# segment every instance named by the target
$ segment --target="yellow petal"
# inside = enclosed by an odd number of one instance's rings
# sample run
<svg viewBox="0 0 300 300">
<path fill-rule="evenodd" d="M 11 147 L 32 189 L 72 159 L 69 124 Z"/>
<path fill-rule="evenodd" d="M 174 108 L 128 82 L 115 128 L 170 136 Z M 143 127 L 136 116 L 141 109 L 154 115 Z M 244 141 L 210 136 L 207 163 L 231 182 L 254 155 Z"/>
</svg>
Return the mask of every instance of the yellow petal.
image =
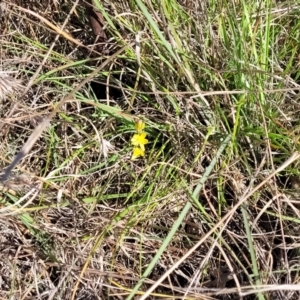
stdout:
<svg viewBox="0 0 300 300">
<path fill-rule="evenodd" d="M 139 133 L 141 133 L 145 127 L 145 123 L 141 120 L 138 120 L 135 124 L 136 131 Z"/>
<path fill-rule="evenodd" d="M 133 151 L 132 155 L 131 160 L 135 160 L 137 158 L 141 156 L 144 156 L 145 153 L 143 152 L 145 151 L 140 148 L 135 147 L 134 149 L 133 147 Z"/>
<path fill-rule="evenodd" d="M 143 133 L 135 134 L 133 136 L 131 140 L 131 144 L 134 146 L 139 147 L 143 150 L 145 149 L 144 145 L 148 143 L 148 140 L 146 138 L 146 134 L 144 131 Z"/>
</svg>

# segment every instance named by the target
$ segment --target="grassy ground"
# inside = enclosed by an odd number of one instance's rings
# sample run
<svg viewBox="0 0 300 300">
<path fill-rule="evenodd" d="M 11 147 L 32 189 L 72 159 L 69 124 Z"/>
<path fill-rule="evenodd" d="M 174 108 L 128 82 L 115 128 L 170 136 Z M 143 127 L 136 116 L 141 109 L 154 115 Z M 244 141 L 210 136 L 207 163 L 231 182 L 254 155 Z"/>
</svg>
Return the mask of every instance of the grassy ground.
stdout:
<svg viewBox="0 0 300 300">
<path fill-rule="evenodd" d="M 299 299 L 300 292 L 299 243 L 299 125 L 300 7 L 298 1 L 232 1 L 204 0 L 184 1 L 166 0 L 94 1 L 94 9 L 83 1 L 2 1 L 1 7 L 0 140 L 0 158 L 2 170 L 8 166 L 29 137 L 37 137 L 36 142 L 2 185 L 0 195 L 0 299 L 283 299 Z M 49 126 L 37 135 L 36 129 L 53 110 Z"/>
</svg>

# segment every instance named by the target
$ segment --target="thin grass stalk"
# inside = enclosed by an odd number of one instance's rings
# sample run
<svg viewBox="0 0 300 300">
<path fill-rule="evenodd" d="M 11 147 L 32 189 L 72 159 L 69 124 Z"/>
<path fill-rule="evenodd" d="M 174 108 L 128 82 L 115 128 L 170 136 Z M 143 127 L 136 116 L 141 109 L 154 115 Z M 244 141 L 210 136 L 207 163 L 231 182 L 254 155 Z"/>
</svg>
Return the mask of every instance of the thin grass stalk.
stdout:
<svg viewBox="0 0 300 300">
<path fill-rule="evenodd" d="M 242 204 L 241 209 L 242 213 L 245 227 L 247 238 L 249 249 L 252 264 L 252 268 L 253 274 L 255 277 L 255 281 L 256 285 L 261 286 L 262 284 L 261 279 L 260 281 L 260 276 L 257 263 L 256 256 L 253 243 L 253 238 L 251 230 L 249 225 L 247 212 L 244 206 Z M 265 299 L 264 295 L 260 292 L 258 294 L 258 298 L 259 300 L 263 300 Z"/>
</svg>

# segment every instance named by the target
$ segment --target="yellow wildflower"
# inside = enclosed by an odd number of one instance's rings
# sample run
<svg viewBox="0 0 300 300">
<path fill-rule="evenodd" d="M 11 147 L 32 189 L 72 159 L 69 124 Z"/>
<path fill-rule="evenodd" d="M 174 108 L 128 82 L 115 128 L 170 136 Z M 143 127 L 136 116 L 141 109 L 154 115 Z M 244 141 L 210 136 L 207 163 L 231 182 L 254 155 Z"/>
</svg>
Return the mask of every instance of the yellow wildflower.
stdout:
<svg viewBox="0 0 300 300">
<path fill-rule="evenodd" d="M 144 145 L 148 143 L 148 140 L 146 138 L 146 134 L 145 132 L 141 132 L 143 133 L 134 134 L 132 138 L 131 139 L 131 143 L 133 146 L 140 147 L 143 152 L 145 151 L 145 147 Z"/>
<path fill-rule="evenodd" d="M 142 133 L 143 129 L 145 128 L 145 124 L 142 120 L 138 120 L 135 124 L 135 128 L 138 133 Z"/>
<path fill-rule="evenodd" d="M 135 147 L 134 149 L 133 147 L 133 151 L 132 155 L 131 160 L 133 160 L 141 156 L 144 156 L 145 153 L 144 150 L 140 149 L 142 148 Z"/>
</svg>

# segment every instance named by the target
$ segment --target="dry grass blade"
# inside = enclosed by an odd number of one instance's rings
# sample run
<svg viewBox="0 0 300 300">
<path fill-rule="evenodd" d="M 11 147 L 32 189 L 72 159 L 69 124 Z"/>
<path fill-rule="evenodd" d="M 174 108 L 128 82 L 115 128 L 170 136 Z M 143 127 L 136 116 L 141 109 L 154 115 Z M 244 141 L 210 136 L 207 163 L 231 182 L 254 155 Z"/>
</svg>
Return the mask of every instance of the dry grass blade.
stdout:
<svg viewBox="0 0 300 300">
<path fill-rule="evenodd" d="M 75 39 L 66 32 L 62 30 L 50 22 L 45 18 L 39 14 L 29 9 L 26 9 L 13 3 L 10 3 L 8 4 L 16 8 L 21 11 L 29 14 L 37 18 L 48 26 L 58 34 L 70 41 L 76 45 L 87 49 L 87 50 L 91 51 L 87 46 L 83 44 L 79 41 Z M 92 51 L 100 55 L 102 53 L 95 52 L 97 51 L 93 50 Z M 10 11 L 7 7 L 5 8 L 9 11 Z"/>
</svg>

